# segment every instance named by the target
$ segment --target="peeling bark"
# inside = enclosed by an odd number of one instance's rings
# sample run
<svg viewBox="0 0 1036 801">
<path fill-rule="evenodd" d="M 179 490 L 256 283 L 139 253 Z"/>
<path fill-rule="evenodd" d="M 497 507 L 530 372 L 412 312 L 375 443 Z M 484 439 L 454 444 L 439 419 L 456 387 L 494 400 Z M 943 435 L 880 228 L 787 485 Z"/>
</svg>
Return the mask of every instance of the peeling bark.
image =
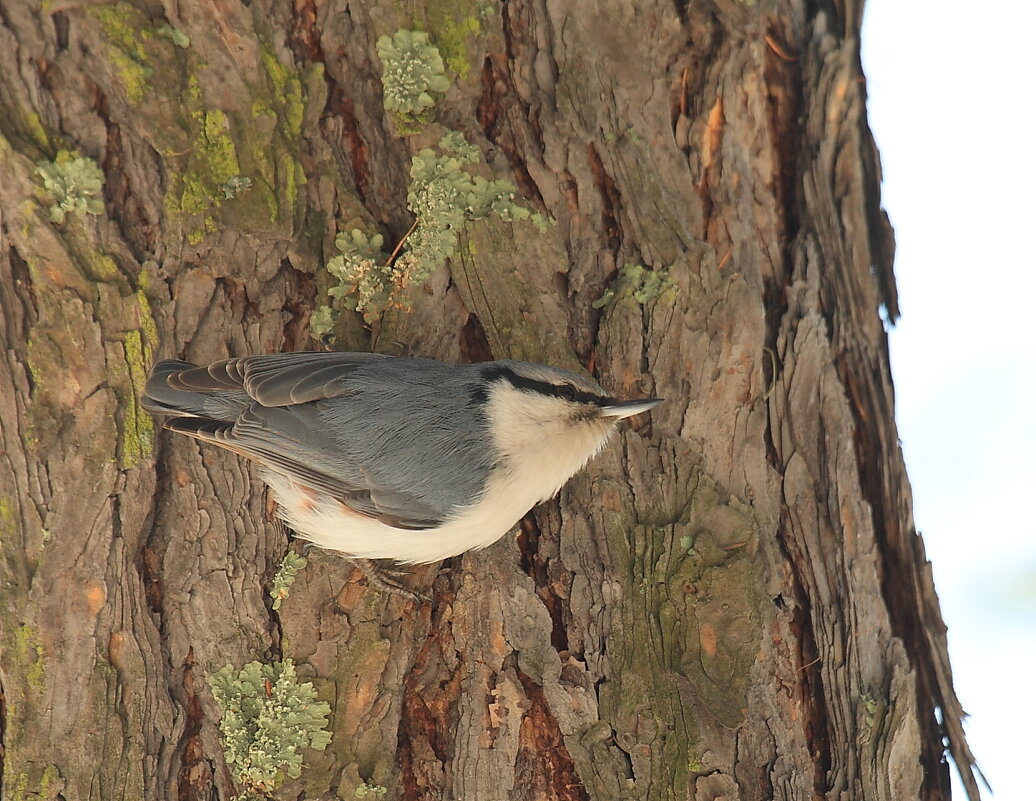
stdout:
<svg viewBox="0 0 1036 801">
<path fill-rule="evenodd" d="M 945 635 L 896 437 L 886 338 L 879 311 L 897 317 L 889 222 L 880 208 L 878 159 L 867 125 L 859 49 L 860 5 L 740 2 L 585 4 L 537 0 L 504 3 L 145 1 L 106 4 L 0 3 L 0 779 L 4 798 L 230 799 L 236 791 L 219 744 L 218 708 L 205 680 L 223 665 L 291 657 L 332 708 L 333 742 L 275 797 L 351 797 L 364 782 L 400 799 L 948 799 L 944 738 L 973 800 L 978 793 L 947 658 Z M 465 361 L 512 356 L 590 371 L 617 395 L 666 397 L 667 402 L 623 432 L 589 468 L 492 548 L 415 570 L 409 581 L 435 597 L 423 606 L 377 592 L 336 555 L 315 553 L 277 612 L 266 591 L 289 542 L 250 466 L 234 456 L 153 430 L 136 401 L 150 363 L 173 355 L 202 363 L 230 355 L 319 347 L 308 335 L 309 315 L 324 299 L 335 232 L 359 226 L 397 243 L 414 222 L 405 205 L 411 154 L 458 130 L 484 154 L 483 175 L 513 179 L 525 201 L 558 222 L 546 235 L 526 224 L 470 223 L 455 257 L 420 289 L 412 313 L 390 312 L 369 329 L 351 319 L 339 345 Z M 404 136 L 383 108 L 375 40 L 402 27 L 425 28 L 446 56 L 452 85 L 423 130 Z M 105 214 L 50 222 L 35 165 L 66 149 L 91 158 L 103 169 Z M 639 301 L 627 292 L 594 309 L 628 263 L 667 273 L 673 288 Z M 218 188 L 233 167 L 252 187 L 230 199 Z M 190 37 L 179 47 L 162 26 Z"/>
</svg>

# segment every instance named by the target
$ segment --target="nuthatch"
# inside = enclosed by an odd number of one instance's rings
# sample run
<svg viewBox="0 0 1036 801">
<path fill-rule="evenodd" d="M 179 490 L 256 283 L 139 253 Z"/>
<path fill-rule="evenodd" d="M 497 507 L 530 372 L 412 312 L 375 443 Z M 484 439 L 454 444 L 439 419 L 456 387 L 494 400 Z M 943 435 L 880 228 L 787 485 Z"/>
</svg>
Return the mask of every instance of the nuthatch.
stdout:
<svg viewBox="0 0 1036 801">
<path fill-rule="evenodd" d="M 388 558 L 401 563 L 427 563 L 490 545 L 506 533 L 533 505 L 550 498 L 604 446 L 619 420 L 652 409 L 660 399 L 620 401 L 608 396 L 596 382 L 565 370 L 512 360 L 456 365 L 420 358 L 391 358 L 375 353 L 282 353 L 229 359 L 204 367 L 177 360 L 158 362 L 147 382 L 142 406 L 152 412 L 173 415 L 165 427 L 256 460 L 280 508 L 279 514 L 303 539 L 360 559 Z"/>
</svg>

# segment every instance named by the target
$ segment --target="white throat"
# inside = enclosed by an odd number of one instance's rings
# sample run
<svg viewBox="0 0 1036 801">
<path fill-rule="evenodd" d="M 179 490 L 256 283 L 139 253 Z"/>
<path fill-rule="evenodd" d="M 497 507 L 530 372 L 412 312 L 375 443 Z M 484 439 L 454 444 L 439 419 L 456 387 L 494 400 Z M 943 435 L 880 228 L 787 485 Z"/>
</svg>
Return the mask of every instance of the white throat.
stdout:
<svg viewBox="0 0 1036 801">
<path fill-rule="evenodd" d="M 521 498 L 526 510 L 537 503 L 550 498 L 605 445 L 615 428 L 615 419 L 578 417 L 579 409 L 569 401 L 517 390 L 501 380 L 491 390 L 486 410 L 494 446 L 500 460 L 495 476 Z"/>
</svg>

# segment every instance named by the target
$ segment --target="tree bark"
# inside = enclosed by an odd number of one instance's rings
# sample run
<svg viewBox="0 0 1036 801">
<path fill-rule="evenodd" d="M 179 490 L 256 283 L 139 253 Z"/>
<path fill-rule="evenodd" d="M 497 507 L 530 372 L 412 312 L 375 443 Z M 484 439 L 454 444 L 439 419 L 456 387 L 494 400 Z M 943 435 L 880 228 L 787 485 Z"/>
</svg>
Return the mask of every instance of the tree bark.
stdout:
<svg viewBox="0 0 1036 801">
<path fill-rule="evenodd" d="M 866 120 L 857 3 L 566 3 L 553 0 L 387 2 L 152 0 L 106 4 L 4 0 L 0 5 L 0 615 L 0 758 L 4 799 L 228 799 L 236 792 L 220 746 L 219 709 L 205 680 L 224 665 L 291 657 L 331 707 L 332 743 L 275 797 L 351 798 L 364 782 L 400 799 L 947 799 L 947 748 L 978 800 L 929 567 L 911 516 L 910 493 L 896 434 L 883 314 L 896 319 L 891 230 L 879 202 L 879 165 Z M 337 346 L 465 361 L 512 356 L 590 371 L 618 396 L 664 396 L 648 421 L 628 426 L 589 468 L 494 547 L 414 571 L 411 583 L 435 596 L 423 606 L 380 592 L 334 555 L 313 554 L 279 610 L 272 609 L 268 582 L 290 544 L 252 468 L 237 457 L 154 429 L 136 401 L 151 362 L 169 356 L 204 363 L 230 355 L 316 348 L 308 317 L 325 299 L 336 232 L 361 226 L 395 245 L 415 221 L 406 204 L 410 156 L 456 129 L 484 154 L 483 176 L 513 179 L 526 203 L 557 221 L 545 234 L 525 222 L 467 224 L 455 256 L 417 291 L 412 312 L 390 311 L 368 327 L 347 313 Z M 384 110 L 376 40 L 401 28 L 426 29 L 444 56 L 452 85 L 413 134 Z M 104 214 L 51 221 L 36 164 L 66 149 L 95 160 L 104 172 Z M 628 263 L 669 277 L 673 287 L 659 293 L 621 291 L 598 309 Z M 252 186 L 230 198 L 219 180 L 235 168 Z"/>
</svg>

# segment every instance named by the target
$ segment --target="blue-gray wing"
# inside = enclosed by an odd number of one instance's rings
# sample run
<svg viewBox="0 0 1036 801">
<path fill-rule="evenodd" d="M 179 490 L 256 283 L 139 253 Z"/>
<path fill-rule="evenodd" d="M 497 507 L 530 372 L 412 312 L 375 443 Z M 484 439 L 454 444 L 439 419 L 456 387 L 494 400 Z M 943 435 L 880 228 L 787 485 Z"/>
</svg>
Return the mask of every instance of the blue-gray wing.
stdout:
<svg viewBox="0 0 1036 801">
<path fill-rule="evenodd" d="M 481 421 L 451 400 L 447 387 L 471 380 L 469 371 L 429 360 L 389 358 L 375 354 L 333 353 L 299 353 L 237 358 L 198 368 L 183 362 L 162 362 L 154 368 L 145 393 L 144 407 L 158 412 L 177 415 L 166 427 L 239 453 L 306 486 L 337 499 L 356 512 L 398 528 L 423 529 L 440 525 L 456 507 L 472 502 L 484 486 L 489 467 L 488 456 L 471 458 L 479 443 Z"/>
<path fill-rule="evenodd" d="M 287 406 L 342 395 L 345 381 L 358 369 L 391 357 L 379 354 L 357 353 L 301 352 L 235 358 L 218 361 L 202 368 L 181 360 L 168 360 L 156 364 L 147 383 L 142 404 L 149 411 L 177 415 L 197 415 L 229 419 L 255 402 L 265 406 Z"/>
</svg>

